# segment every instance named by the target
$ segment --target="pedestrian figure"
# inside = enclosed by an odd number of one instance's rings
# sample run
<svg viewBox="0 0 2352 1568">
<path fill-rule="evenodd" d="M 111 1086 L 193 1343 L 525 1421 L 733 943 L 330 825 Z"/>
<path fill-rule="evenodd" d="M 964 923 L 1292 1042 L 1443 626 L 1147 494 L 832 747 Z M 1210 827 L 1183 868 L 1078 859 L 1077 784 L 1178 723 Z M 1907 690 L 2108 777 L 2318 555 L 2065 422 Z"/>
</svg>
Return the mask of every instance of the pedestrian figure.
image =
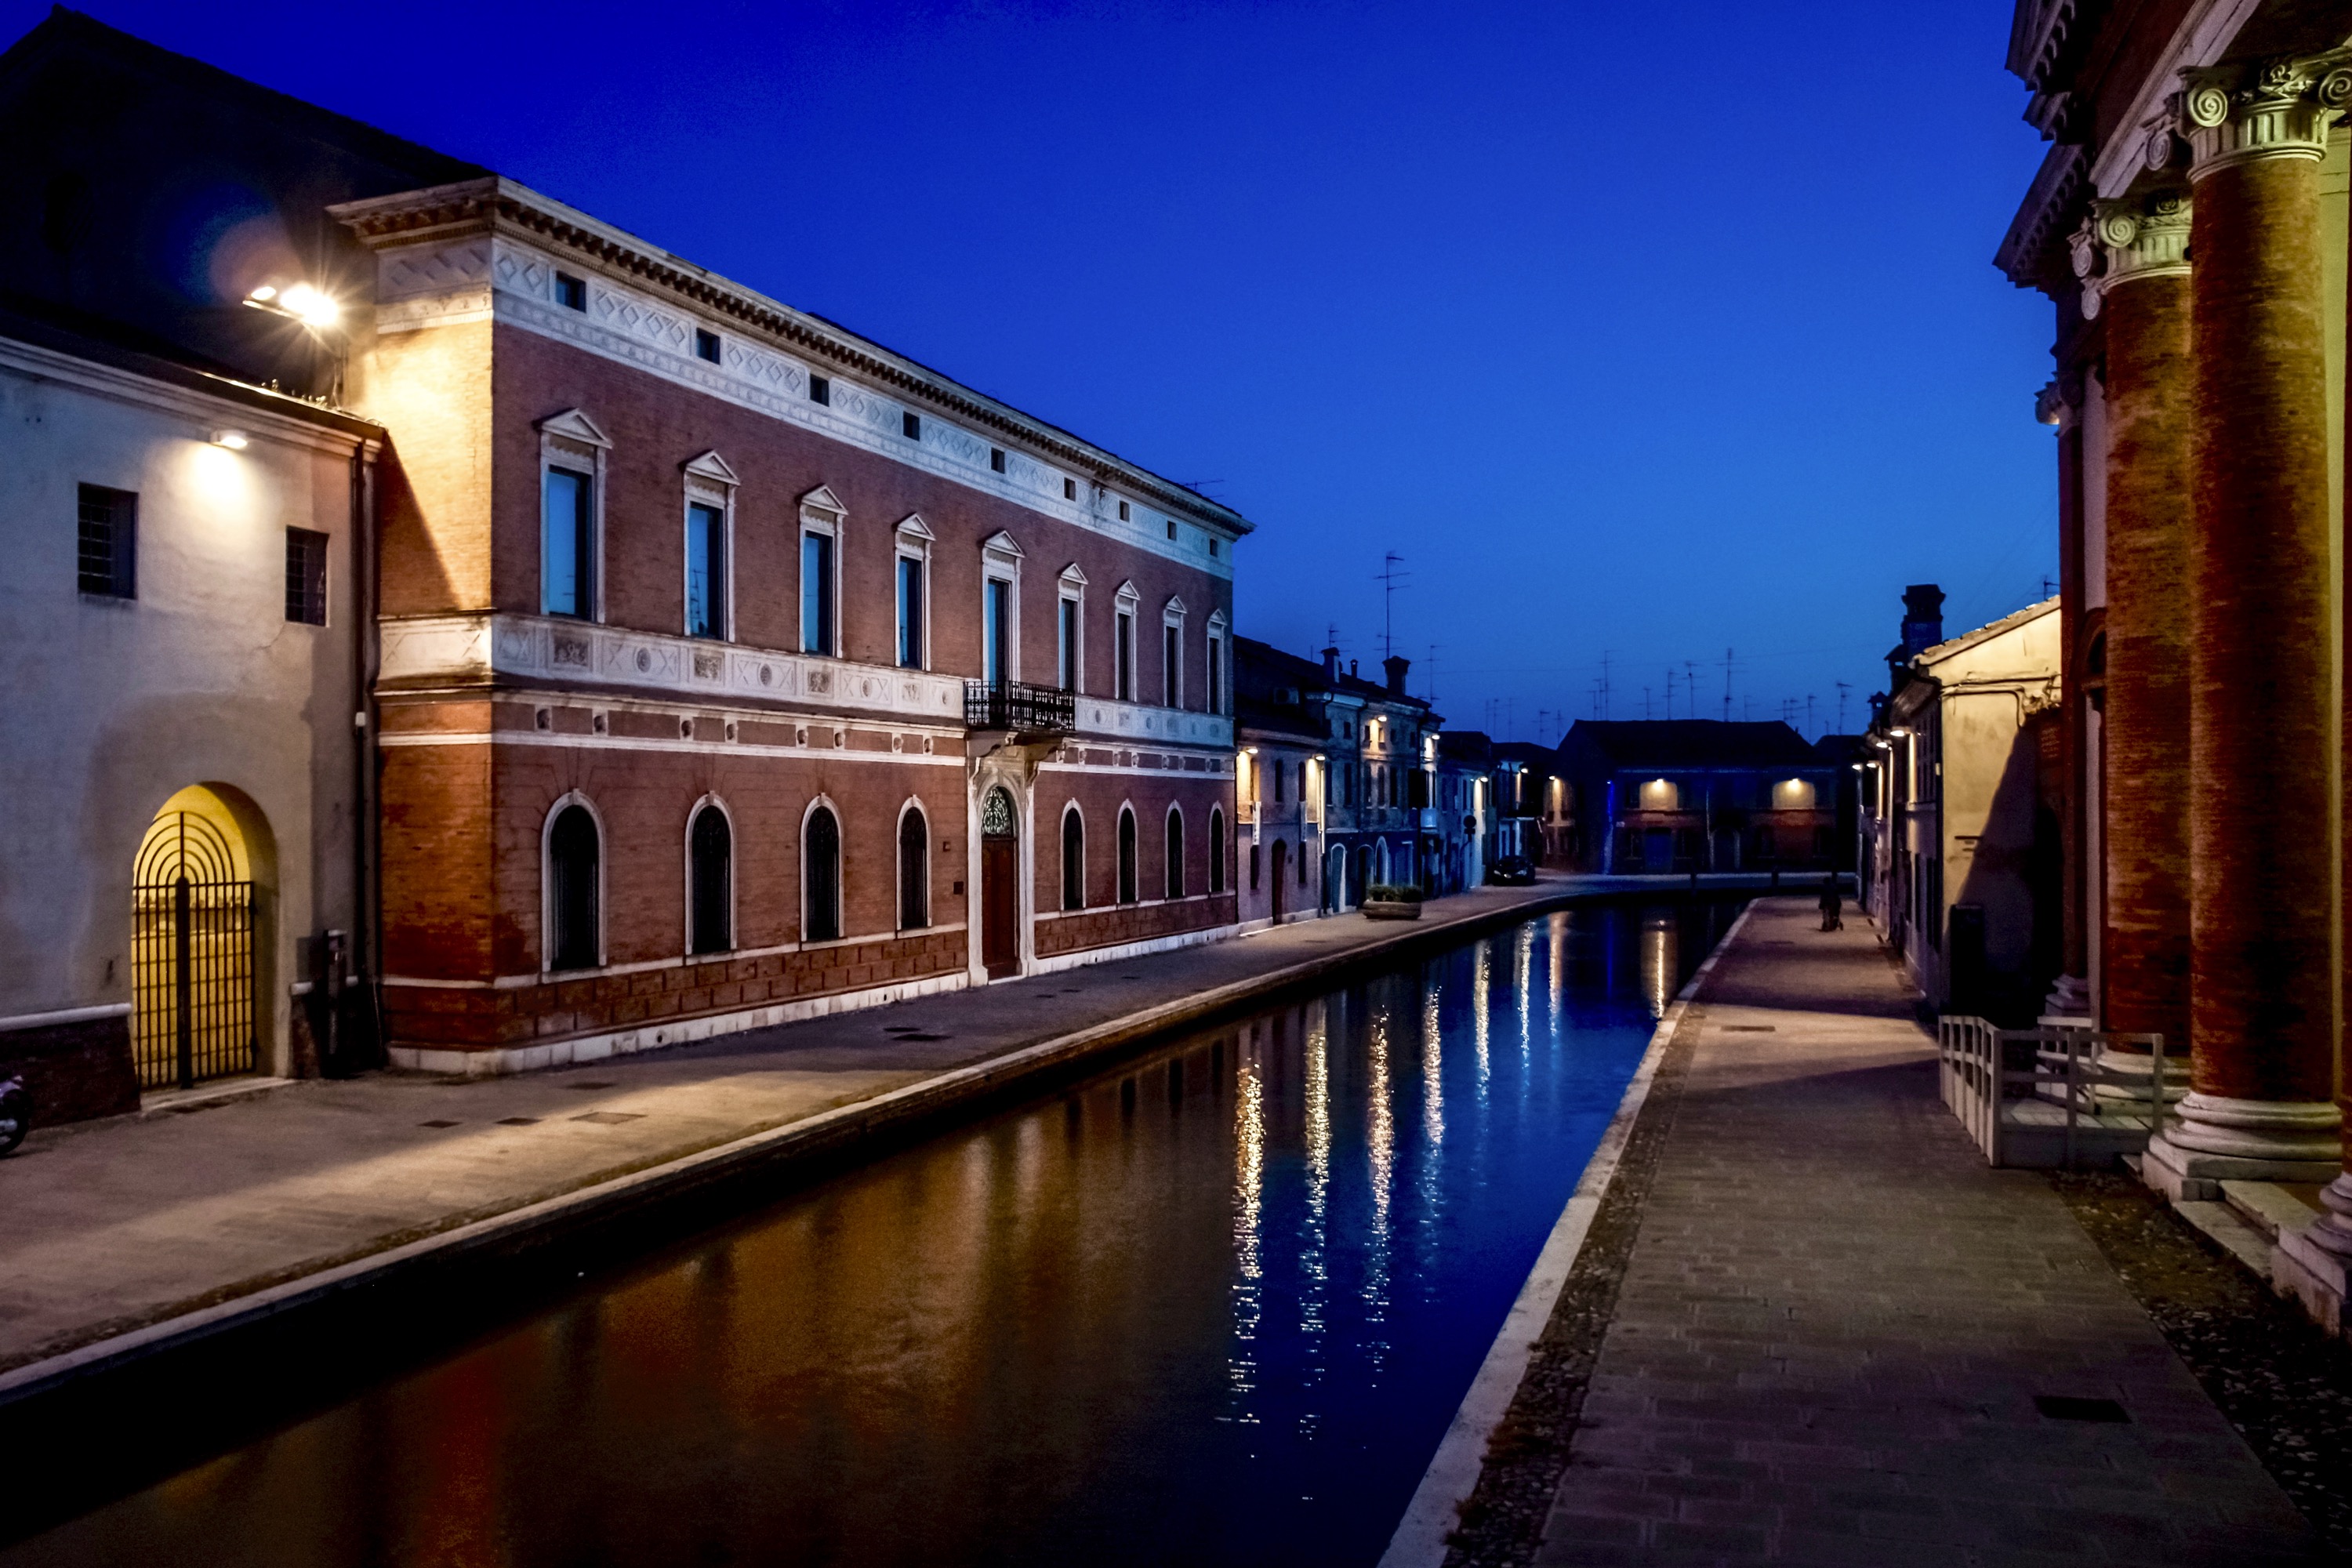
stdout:
<svg viewBox="0 0 2352 1568">
<path fill-rule="evenodd" d="M 1824 881 L 1819 902 L 1822 918 L 1821 929 L 1823 932 L 1843 930 L 1841 898 L 1837 878 L 1833 874 Z"/>
</svg>

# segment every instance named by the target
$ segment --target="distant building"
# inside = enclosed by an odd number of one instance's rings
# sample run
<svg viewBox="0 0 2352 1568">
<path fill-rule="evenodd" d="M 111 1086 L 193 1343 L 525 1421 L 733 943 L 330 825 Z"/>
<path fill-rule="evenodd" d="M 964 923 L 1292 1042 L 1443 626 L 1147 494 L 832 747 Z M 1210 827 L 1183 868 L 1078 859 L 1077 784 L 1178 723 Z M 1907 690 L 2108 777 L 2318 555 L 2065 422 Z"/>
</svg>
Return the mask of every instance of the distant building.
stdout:
<svg viewBox="0 0 2352 1568">
<path fill-rule="evenodd" d="M 1566 862 L 1587 872 L 1654 875 L 1766 870 L 1816 873 L 1837 867 L 1836 769 L 1784 721 L 1577 721 L 1559 748 L 1559 769 L 1565 786 L 1561 827 Z"/>
<path fill-rule="evenodd" d="M 2061 874 L 2056 749 L 2044 744 L 2059 716 L 2060 605 L 2054 597 L 1955 638 L 1930 642 L 1909 658 L 1880 721 L 1866 738 L 1861 835 L 1864 901 L 1932 1005 L 2016 1022 L 2030 1021 L 2060 968 Z M 1932 637 L 1941 626 L 1921 620 L 1922 589 L 1914 587 L 1905 642 Z"/>
<path fill-rule="evenodd" d="M 1441 879 L 1449 892 L 1478 887 L 1484 883 L 1493 812 L 1492 742 L 1483 731 L 1444 731 L 1440 734 L 1436 776 L 1438 831 L 1442 845 Z"/>
<path fill-rule="evenodd" d="M 1323 679 L 1323 667 L 1245 637 L 1235 638 L 1236 808 L 1239 837 L 1238 917 L 1243 931 L 1318 916 L 1346 906 L 1346 889 L 1328 888 L 1324 869 L 1325 832 L 1336 723 L 1354 709 L 1335 700 Z"/>
<path fill-rule="evenodd" d="M 1555 839 L 1564 836 L 1566 788 L 1559 773 L 1557 750 L 1529 742 L 1496 742 L 1492 748 L 1493 809 L 1488 848 L 1489 862 L 1507 857 L 1521 858 L 1536 865 L 1562 863 L 1554 854 Z"/>
</svg>

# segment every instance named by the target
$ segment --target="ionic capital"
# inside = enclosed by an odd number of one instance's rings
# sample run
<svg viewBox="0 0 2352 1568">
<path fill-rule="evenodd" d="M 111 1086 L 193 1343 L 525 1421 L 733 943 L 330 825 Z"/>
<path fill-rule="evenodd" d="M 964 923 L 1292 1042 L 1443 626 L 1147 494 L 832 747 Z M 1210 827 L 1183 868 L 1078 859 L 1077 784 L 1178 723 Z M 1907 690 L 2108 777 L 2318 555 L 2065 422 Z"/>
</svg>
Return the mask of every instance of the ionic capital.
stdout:
<svg viewBox="0 0 2352 1568">
<path fill-rule="evenodd" d="M 2149 195 L 2093 201 L 2092 214 L 2070 238 L 2073 270 L 2083 281 L 2082 310 L 2086 320 L 2097 317 L 2104 296 L 2123 285 L 2142 279 L 2188 276 L 2191 202 L 2188 194 L 2169 191 Z"/>
<path fill-rule="evenodd" d="M 2180 130 L 2191 149 L 2189 177 L 2196 182 L 2218 168 L 2269 158 L 2324 158 L 2327 126 L 2352 100 L 2352 50 L 2339 49 L 2317 56 L 2276 58 L 2263 61 L 2183 70 L 2184 89 L 2177 99 Z"/>
</svg>

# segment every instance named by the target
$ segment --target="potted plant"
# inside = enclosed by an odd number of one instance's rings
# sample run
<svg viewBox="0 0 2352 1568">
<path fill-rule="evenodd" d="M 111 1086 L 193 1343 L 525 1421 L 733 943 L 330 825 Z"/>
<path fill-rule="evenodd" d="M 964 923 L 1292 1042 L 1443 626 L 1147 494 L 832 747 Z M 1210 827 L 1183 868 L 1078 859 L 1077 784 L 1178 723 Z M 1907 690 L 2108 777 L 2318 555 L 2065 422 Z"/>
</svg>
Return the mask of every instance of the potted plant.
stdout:
<svg viewBox="0 0 2352 1568">
<path fill-rule="evenodd" d="M 1376 920 L 1418 920 L 1422 912 L 1422 896 L 1418 888 L 1407 885 L 1372 884 L 1368 889 L 1360 910 L 1367 918 Z"/>
</svg>

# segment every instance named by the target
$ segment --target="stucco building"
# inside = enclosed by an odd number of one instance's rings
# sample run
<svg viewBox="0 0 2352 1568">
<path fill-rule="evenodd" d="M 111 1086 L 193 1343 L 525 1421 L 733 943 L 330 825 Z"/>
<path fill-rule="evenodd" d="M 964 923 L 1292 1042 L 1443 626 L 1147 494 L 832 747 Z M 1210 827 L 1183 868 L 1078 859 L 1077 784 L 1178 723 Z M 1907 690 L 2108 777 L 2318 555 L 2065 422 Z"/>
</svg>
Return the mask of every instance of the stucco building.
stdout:
<svg viewBox="0 0 2352 1568">
<path fill-rule="evenodd" d="M 1865 743 L 1863 900 L 1932 1006 L 2022 1025 L 2036 1016 L 2057 973 L 2059 852 L 2053 771 L 2044 766 L 2043 740 L 2060 703 L 2060 605 L 2054 597 L 1912 655 Z"/>
<path fill-rule="evenodd" d="M 1589 872 L 1656 875 L 1768 870 L 1817 872 L 1833 869 L 1841 858 L 1836 836 L 1836 770 L 1784 721 L 1579 721 L 1558 750 L 1567 857 L 1576 868 Z"/>
</svg>

